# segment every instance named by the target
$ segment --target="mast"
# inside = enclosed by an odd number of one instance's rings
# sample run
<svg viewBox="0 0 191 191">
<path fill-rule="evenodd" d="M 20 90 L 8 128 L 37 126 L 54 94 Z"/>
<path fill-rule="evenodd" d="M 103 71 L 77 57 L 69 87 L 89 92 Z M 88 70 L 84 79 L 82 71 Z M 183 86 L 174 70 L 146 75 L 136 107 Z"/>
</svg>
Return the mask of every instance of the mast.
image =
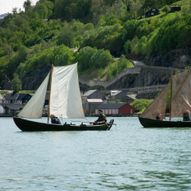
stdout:
<svg viewBox="0 0 191 191">
<path fill-rule="evenodd" d="M 169 115 L 169 120 L 171 121 L 172 116 L 171 118 L 172 114 L 171 116 L 172 111 L 171 113 L 172 103 L 172 90 L 173 84 L 172 86 L 173 81 L 172 78 L 173 74 L 171 72 L 170 86 L 170 99 L 169 112 L 170 112 Z"/>
<path fill-rule="evenodd" d="M 50 113 L 50 103 L 51 95 L 52 81 L 52 76 L 54 67 L 52 64 L 50 74 L 50 80 L 49 85 L 50 83 L 49 95 L 49 99 L 48 110 L 48 114 L 47 123 L 49 123 Z"/>
</svg>

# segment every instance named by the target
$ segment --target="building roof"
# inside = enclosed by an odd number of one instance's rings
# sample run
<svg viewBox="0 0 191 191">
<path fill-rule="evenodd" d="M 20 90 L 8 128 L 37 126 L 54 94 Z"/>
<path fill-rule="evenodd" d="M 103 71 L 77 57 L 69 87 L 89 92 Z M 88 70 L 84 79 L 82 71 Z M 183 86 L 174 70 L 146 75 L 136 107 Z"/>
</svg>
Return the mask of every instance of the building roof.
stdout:
<svg viewBox="0 0 191 191">
<path fill-rule="evenodd" d="M 111 95 L 111 96 L 115 96 L 120 93 L 122 92 L 119 90 L 112 90 L 110 91 Z"/>
<path fill-rule="evenodd" d="M 135 94 L 128 94 L 128 97 L 134 100 L 135 100 L 137 95 Z"/>
<path fill-rule="evenodd" d="M 29 94 L 20 94 L 16 93 L 14 94 L 10 93 L 12 94 L 7 94 L 5 97 L 6 100 L 22 100 L 27 98 L 28 96 L 28 98 L 32 96 Z"/>
<path fill-rule="evenodd" d="M 83 96 L 89 96 L 93 94 L 93 93 L 97 91 L 98 90 L 89 90 L 83 94 L 85 95 Z"/>
<path fill-rule="evenodd" d="M 101 99 L 87 99 L 87 102 L 90 103 L 102 103 L 104 101 Z"/>
<path fill-rule="evenodd" d="M 18 98 L 16 99 L 20 100 L 27 99 L 32 97 L 32 95 L 28 94 L 19 94 Z"/>
<path fill-rule="evenodd" d="M 5 95 L 5 97 L 6 100 L 16 99 L 18 96 L 18 94 L 15 94 L 12 93 Z"/>
<path fill-rule="evenodd" d="M 8 107 L 6 108 L 13 110 L 18 110 L 22 108 L 22 105 L 20 104 L 8 104 L 4 107 Z"/>
</svg>

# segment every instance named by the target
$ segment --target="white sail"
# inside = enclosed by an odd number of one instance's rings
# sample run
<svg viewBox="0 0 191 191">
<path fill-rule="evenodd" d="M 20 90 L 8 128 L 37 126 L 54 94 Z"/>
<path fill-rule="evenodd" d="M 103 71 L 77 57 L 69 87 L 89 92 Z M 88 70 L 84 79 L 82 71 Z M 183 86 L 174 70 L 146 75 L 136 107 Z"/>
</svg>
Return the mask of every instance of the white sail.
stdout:
<svg viewBox="0 0 191 191">
<path fill-rule="evenodd" d="M 77 64 L 73 64 L 73 65 L 57 67 L 54 67 L 52 72 L 51 89 L 49 104 L 49 113 L 50 115 L 54 115 L 58 117 L 67 118 L 79 118 L 84 117 L 84 113 L 83 111 L 81 97 L 80 93 L 78 77 L 77 68 Z"/>
<path fill-rule="evenodd" d="M 49 74 L 48 74 L 45 79 L 41 84 L 40 86 L 37 90 L 33 96 L 21 111 L 18 115 L 19 117 L 30 118 L 38 118 L 42 117 L 42 112 L 45 101 L 46 91 L 47 93 L 47 88 L 49 80 Z"/>
</svg>

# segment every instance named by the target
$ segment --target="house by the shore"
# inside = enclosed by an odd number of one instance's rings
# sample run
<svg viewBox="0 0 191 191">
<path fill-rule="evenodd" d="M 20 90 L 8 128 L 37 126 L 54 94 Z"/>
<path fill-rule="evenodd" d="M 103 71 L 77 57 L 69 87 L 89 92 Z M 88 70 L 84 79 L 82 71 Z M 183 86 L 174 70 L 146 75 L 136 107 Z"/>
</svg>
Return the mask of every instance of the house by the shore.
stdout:
<svg viewBox="0 0 191 191">
<path fill-rule="evenodd" d="M 103 113 L 109 116 L 129 116 L 134 114 L 134 109 L 130 104 L 126 103 L 104 103 L 100 104 L 97 108 L 96 107 L 95 114 L 98 115 L 98 110 L 102 109 Z"/>
</svg>

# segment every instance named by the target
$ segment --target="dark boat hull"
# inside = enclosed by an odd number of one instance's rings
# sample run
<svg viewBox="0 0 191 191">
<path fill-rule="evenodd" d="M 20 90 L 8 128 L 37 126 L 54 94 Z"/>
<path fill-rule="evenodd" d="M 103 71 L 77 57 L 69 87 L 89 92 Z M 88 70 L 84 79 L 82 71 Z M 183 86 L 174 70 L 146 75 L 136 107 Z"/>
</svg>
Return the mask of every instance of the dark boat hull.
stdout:
<svg viewBox="0 0 191 191">
<path fill-rule="evenodd" d="M 139 120 L 143 127 L 148 128 L 161 127 L 159 128 L 175 127 L 191 127 L 191 121 L 165 121 L 152 119 L 139 117 Z"/>
<path fill-rule="evenodd" d="M 58 124 L 50 124 L 33 121 L 32 121 L 25 119 L 17 117 L 14 117 L 13 119 L 18 128 L 23 131 L 88 131 L 97 131 L 110 130 L 110 129 L 112 126 L 114 121 L 112 119 L 109 123 L 100 125 L 87 125 L 82 123 L 81 125 L 70 124 L 66 123 L 62 125 Z"/>
</svg>

